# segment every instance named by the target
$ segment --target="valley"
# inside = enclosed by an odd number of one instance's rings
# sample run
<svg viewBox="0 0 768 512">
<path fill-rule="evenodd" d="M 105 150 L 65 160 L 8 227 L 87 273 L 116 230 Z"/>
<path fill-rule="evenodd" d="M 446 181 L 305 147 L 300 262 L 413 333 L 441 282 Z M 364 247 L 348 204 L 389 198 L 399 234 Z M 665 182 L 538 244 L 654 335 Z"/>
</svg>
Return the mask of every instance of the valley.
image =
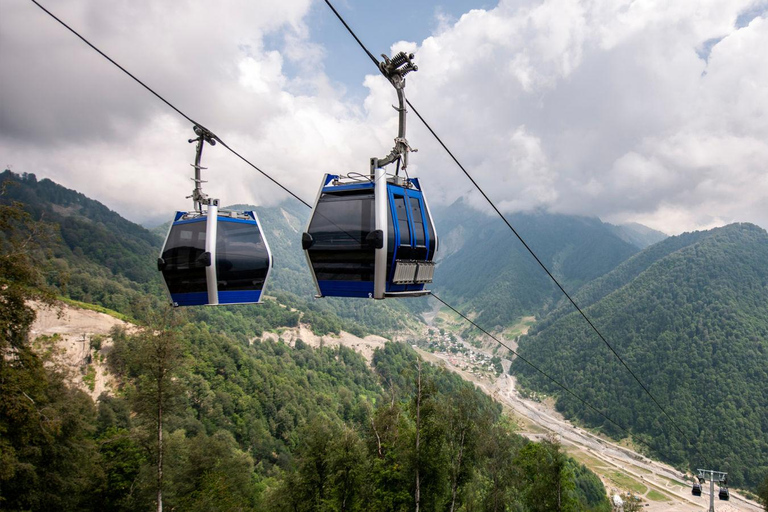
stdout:
<svg viewBox="0 0 768 512">
<path fill-rule="evenodd" d="M 452 313 L 436 309 L 428 314 L 424 347 L 413 346 L 425 359 L 455 372 L 504 405 L 507 412 L 515 418 L 519 433 L 537 442 L 549 435 L 555 435 L 572 457 L 584 464 L 601 478 L 610 497 L 629 492 L 641 498 L 644 509 L 650 512 L 697 512 L 709 509 L 709 489 L 706 485 L 700 497 L 692 496 L 690 486 L 692 475 L 687 475 L 668 465 L 651 459 L 635 451 L 624 443 L 620 444 L 575 425 L 554 409 L 552 400 L 548 398 L 541 399 L 536 393 L 521 392 L 514 376 L 507 374 L 514 356 L 502 358 L 503 372 L 497 373 L 487 364 L 499 351 L 508 352 L 490 339 L 484 345 L 475 339 L 471 344 L 457 334 L 462 327 Z M 731 489 L 731 498 L 728 503 L 715 498 L 715 510 L 719 512 L 760 512 L 764 510 L 760 504 Z M 504 344 L 515 350 L 519 336 L 526 333 L 536 320 L 527 316 L 500 336 Z M 435 325 L 441 325 L 440 332 L 431 335 L 438 343 L 430 340 L 430 331 L 434 332 Z"/>
<path fill-rule="evenodd" d="M 514 419 L 519 433 L 532 440 L 539 441 L 549 435 L 555 435 L 569 455 L 585 465 L 599 476 L 610 496 L 631 492 L 642 499 L 644 510 L 651 512 L 699 512 L 708 506 L 708 490 L 706 486 L 701 497 L 691 496 L 688 482 L 690 478 L 671 466 L 649 459 L 627 447 L 572 424 L 553 408 L 551 400 L 524 396 L 517 387 L 515 378 L 507 373 L 511 360 L 501 358 L 504 371 L 498 374 L 489 362 L 495 357 L 493 345 L 478 347 L 454 334 L 459 327 L 446 312 L 433 311 L 427 316 L 433 327 L 437 318 L 445 334 L 441 335 L 436 331 L 429 335 L 430 326 L 425 326 L 427 350 L 413 346 L 424 359 L 456 373 L 502 404 L 509 415 Z M 60 303 L 56 308 L 36 306 L 37 318 L 32 327 L 32 335 L 40 340 L 53 341 L 58 350 L 58 364 L 67 367 L 73 383 L 95 399 L 103 392 L 113 396 L 116 386 L 103 361 L 111 348 L 110 331 L 116 327 L 132 332 L 132 325 L 109 315 Z M 374 350 L 382 348 L 387 339 L 376 336 L 359 337 L 342 331 L 339 335 L 316 335 L 304 325 L 263 333 L 262 340 L 282 341 L 292 346 L 299 340 L 315 348 L 345 346 L 363 355 L 370 365 Z M 731 489 L 731 502 L 715 501 L 717 512 L 761 512 L 763 507 Z M 509 330 L 517 335 L 525 334 L 533 319 L 524 319 L 517 328 Z M 94 339 L 103 340 L 98 350 L 92 349 Z M 85 376 L 94 371 L 95 379 L 90 385 Z M 504 340 L 513 349 L 516 340 Z M 436 343 L 444 350 L 434 350 Z"/>
<path fill-rule="evenodd" d="M 104 479 L 117 476 L 110 449 L 132 454 L 154 429 L 140 392 L 153 363 L 145 348 L 160 331 L 174 339 L 181 357 L 171 381 L 182 394 L 167 423 L 173 457 L 224 442 L 228 460 L 260 482 L 259 491 L 240 481 L 237 500 L 256 509 L 283 510 L 280 496 L 301 500 L 311 497 L 294 491 L 295 479 L 311 479 L 300 464 L 325 452 L 304 449 L 311 436 L 326 429 L 349 432 L 364 461 L 381 460 L 381 448 L 373 449 L 374 419 L 408 434 L 394 437 L 393 467 L 410 468 L 414 446 L 405 441 L 420 429 L 414 403 L 418 355 L 439 367 L 427 364 L 438 443 L 451 444 L 446 425 L 461 403 L 485 417 L 485 426 L 473 433 L 484 447 L 463 486 L 476 504 L 481 502 L 495 464 L 536 475 L 535 461 L 561 446 L 580 486 L 568 499 L 581 500 L 580 510 L 606 510 L 601 497 L 630 492 L 642 498 L 645 511 L 691 512 L 706 509 L 707 495 L 694 499 L 683 473 L 638 454 L 634 445 L 610 440 L 620 433 L 570 400 L 458 316 L 430 299 L 374 301 L 312 298 L 312 284 L 296 237 L 304 212 L 293 207 L 259 211 L 269 222 L 277 266 L 264 304 L 253 307 L 168 309 L 161 280 L 153 266 L 161 239 L 118 216 L 99 203 L 53 183 L 7 173 L 15 198 L 25 201 L 33 219 L 56 219 L 47 226 L 59 235 L 40 239 L 38 249 L 27 256 L 41 270 L 37 284 L 68 302 L 58 308 L 40 310 L 28 333 L 46 368 L 57 370 L 44 379 L 42 367 L 31 366 L 28 389 L 11 397 L 26 408 L 50 400 L 45 414 L 80 422 L 69 441 L 57 444 L 42 430 L 34 442 L 54 452 L 60 445 L 95 466 L 107 464 Z M 755 491 L 766 476 L 764 434 L 768 419 L 760 384 L 765 382 L 768 237 L 757 225 L 739 224 L 666 238 L 648 247 L 596 219 L 538 214 L 516 214 L 513 219 L 562 282 L 666 405 L 670 404 L 685 431 L 708 441 L 701 447 L 739 487 Z M 525 254 L 483 215 L 459 204 L 438 223 L 450 244 L 431 288 L 478 324 L 621 422 L 658 458 L 680 467 L 695 466 L 697 453 L 686 448 L 625 373 Z M 151 482 L 143 479 L 155 455 L 145 450 L 134 459 L 124 487 L 92 487 L 82 478 L 68 510 L 93 498 L 125 500 L 125 507 L 151 502 Z M 201 484 L 182 463 L 168 485 L 181 493 L 167 503 L 192 503 Z M 696 408 L 689 399 L 700 374 L 724 384 L 699 394 L 703 399 L 726 407 Z M 534 507 L 536 478 L 508 486 L 509 498 Z M 511 460 L 488 462 L 499 453 L 486 443 L 500 442 L 509 423 L 498 416 L 503 407 L 515 426 L 506 449 Z M 718 511 L 758 512 L 760 506 L 734 491 L 730 503 L 716 501 Z M 40 474 L 57 474 L 56 461 L 76 461 L 75 456 L 31 459 Z M 24 439 L 37 413 L 15 417 L 17 439 Z M 444 479 L 445 452 L 434 451 L 434 474 Z M 413 473 L 395 483 L 407 502 Z M 59 386 L 58 369 L 84 394 Z M 700 427 L 713 421 L 722 427 L 703 436 Z M 53 488 L 39 499 L 49 503 L 62 494 Z M 32 492 L 17 480 L 19 501 Z M 135 483 L 143 494 L 124 494 Z"/>
</svg>

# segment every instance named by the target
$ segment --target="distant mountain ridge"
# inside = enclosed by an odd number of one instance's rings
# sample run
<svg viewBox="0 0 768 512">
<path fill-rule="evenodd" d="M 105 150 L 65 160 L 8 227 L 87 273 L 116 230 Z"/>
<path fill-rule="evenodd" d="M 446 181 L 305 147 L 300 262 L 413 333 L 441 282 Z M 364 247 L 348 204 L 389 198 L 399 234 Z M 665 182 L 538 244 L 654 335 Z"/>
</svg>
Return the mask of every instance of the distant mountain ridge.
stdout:
<svg viewBox="0 0 768 512">
<path fill-rule="evenodd" d="M 629 223 L 621 225 L 614 225 L 608 224 L 613 231 L 623 240 L 637 247 L 642 250 L 649 246 L 664 240 L 668 235 L 638 223 Z"/>
<path fill-rule="evenodd" d="M 47 278 L 65 296 L 78 301 L 100 305 L 140 320 L 151 311 L 159 311 L 168 301 L 164 285 L 156 264 L 167 230 L 168 224 L 150 230 L 125 219 L 101 203 L 46 179 L 38 180 L 34 174 L 16 174 L 8 170 L 0 175 L 0 184 L 7 190 L 0 200 L 5 203 L 18 200 L 36 219 L 41 219 L 58 230 L 61 239 L 49 241 L 53 257 L 53 267 Z M 280 304 L 300 309 L 302 322 L 310 325 L 319 335 L 344 329 L 359 336 L 374 331 L 388 333 L 415 322 L 407 307 L 396 302 L 360 301 L 350 303 L 334 299 L 313 300 L 314 287 L 299 244 L 301 228 L 309 211 L 298 205 L 287 203 L 277 208 L 255 208 L 264 226 L 275 260 L 275 265 L 266 289 L 267 295 L 277 296 Z M 279 305 L 271 301 L 259 306 L 239 306 L 216 308 L 189 308 L 181 312 L 218 328 L 243 334 L 249 331 L 261 331 L 278 312 Z M 236 204 L 250 210 L 255 207 Z"/>
<path fill-rule="evenodd" d="M 734 224 L 721 228 L 671 237 L 634 256 L 603 277 L 584 287 L 576 297 L 596 326 L 686 433 L 687 441 L 661 413 L 580 316 L 565 307 L 538 325 L 520 341 L 520 353 L 608 414 L 669 462 L 695 468 L 710 461 L 728 474 L 734 485 L 755 486 L 768 472 L 768 288 L 768 232 L 752 224 Z M 604 419 L 560 391 L 519 360 L 512 367 L 524 385 L 558 394 L 558 406 L 565 414 L 617 435 L 622 434 Z"/>
<path fill-rule="evenodd" d="M 520 317 L 535 314 L 544 315 L 559 301 L 562 295 L 538 264 L 502 221 L 477 210 L 460 200 L 446 208 L 436 208 L 434 215 L 441 244 L 434 288 L 445 297 L 478 313 L 478 323 L 486 328 L 496 328 L 511 324 Z M 542 261 L 568 291 L 574 292 L 587 283 L 607 273 L 641 250 L 617 234 L 617 228 L 592 218 L 534 212 L 510 214 L 506 217 Z"/>
<path fill-rule="evenodd" d="M 102 204 L 46 179 L 38 181 L 33 174 L 18 175 L 7 171 L 1 175 L 3 181 L 15 181 L 5 197 L 19 200 L 40 215 L 60 225 L 64 244 L 58 248 L 67 264 L 61 271 L 69 275 L 68 293 L 74 298 L 132 314 L 130 303 L 137 301 L 136 290 L 149 293 L 163 302 L 164 290 L 155 262 L 168 229 L 168 223 L 148 230 L 125 219 Z M 544 314 L 560 300 L 559 293 L 538 266 L 501 222 L 459 201 L 448 207 L 435 208 L 434 216 L 440 238 L 439 265 L 431 287 L 450 300 L 479 313 L 480 324 L 491 328 L 510 324 L 523 315 Z M 591 218 L 535 213 L 513 214 L 509 218 L 551 270 L 571 292 L 609 271 L 639 250 L 616 233 L 616 227 Z M 255 209 L 261 220 L 275 260 L 266 294 L 283 291 L 309 298 L 316 292 L 299 241 L 310 212 L 308 208 L 289 200 L 270 208 L 247 205 L 227 205 L 235 209 Z M 381 311 L 375 315 L 405 316 L 427 309 L 428 298 L 403 301 L 360 302 L 325 299 L 315 304 L 319 309 L 357 316 L 364 310 Z M 117 287 L 116 280 L 121 287 L 106 294 L 100 289 Z"/>
<path fill-rule="evenodd" d="M 34 174 L 18 175 L 7 170 L 0 175 L 0 183 L 4 190 L 1 202 L 19 201 L 33 217 L 57 227 L 60 241 L 49 241 L 54 260 L 53 268 L 48 275 L 48 282 L 59 286 L 70 298 L 100 305 L 130 315 L 136 315 L 135 306 L 149 296 L 160 297 L 163 292 L 162 283 L 155 264 L 163 239 L 148 230 L 125 219 L 99 202 L 88 198 L 79 192 L 63 187 L 47 179 L 37 180 Z"/>
</svg>

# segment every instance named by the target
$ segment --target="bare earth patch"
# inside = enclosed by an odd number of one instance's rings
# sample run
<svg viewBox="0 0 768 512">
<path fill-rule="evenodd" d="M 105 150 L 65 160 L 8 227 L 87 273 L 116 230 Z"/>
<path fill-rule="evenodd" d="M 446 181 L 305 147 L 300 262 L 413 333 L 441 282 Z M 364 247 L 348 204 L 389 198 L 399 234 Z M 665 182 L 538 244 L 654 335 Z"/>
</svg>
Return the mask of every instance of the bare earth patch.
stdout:
<svg viewBox="0 0 768 512">
<path fill-rule="evenodd" d="M 388 340 L 380 336 L 370 335 L 364 338 L 360 338 L 352 334 L 343 331 L 338 335 L 327 335 L 319 336 L 315 334 L 305 325 L 301 325 L 297 328 L 285 329 L 280 334 L 265 332 L 262 336 L 262 340 L 270 339 L 274 341 L 282 340 L 291 346 L 295 346 L 296 340 L 300 339 L 306 344 L 316 348 L 321 347 L 332 347 L 341 345 L 359 352 L 367 361 L 370 366 L 372 360 L 373 352 L 378 348 L 382 348 Z"/>
<path fill-rule="evenodd" d="M 114 379 L 106 370 L 106 355 L 112 347 L 112 341 L 108 334 L 114 326 L 121 326 L 129 332 L 137 330 L 133 325 L 103 313 L 77 308 L 61 303 L 53 307 L 47 307 L 37 303 L 31 303 L 37 314 L 30 333 L 31 340 L 54 339 L 56 348 L 54 363 L 67 369 L 73 384 L 87 393 L 95 400 L 102 392 L 113 393 Z M 99 351 L 91 350 L 91 342 L 95 336 L 104 337 Z"/>
</svg>

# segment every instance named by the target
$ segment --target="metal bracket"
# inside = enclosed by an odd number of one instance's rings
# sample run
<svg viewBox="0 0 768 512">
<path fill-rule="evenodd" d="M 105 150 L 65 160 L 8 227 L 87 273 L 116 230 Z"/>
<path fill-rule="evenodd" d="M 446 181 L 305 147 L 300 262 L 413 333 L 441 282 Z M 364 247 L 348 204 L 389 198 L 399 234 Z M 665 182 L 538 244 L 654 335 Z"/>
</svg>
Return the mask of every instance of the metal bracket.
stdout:
<svg viewBox="0 0 768 512">
<path fill-rule="evenodd" d="M 202 190 L 202 184 L 207 182 L 201 179 L 201 170 L 207 169 L 201 166 L 201 161 L 204 144 L 207 141 L 211 146 L 215 146 L 217 138 L 214 134 L 207 129 L 196 124 L 193 129 L 197 137 L 187 141 L 190 143 L 197 142 L 196 148 L 195 161 L 191 166 L 195 169 L 195 174 L 192 180 L 196 183 L 191 196 L 186 196 L 193 200 L 194 209 L 201 214 L 203 205 L 210 206 L 219 206 L 219 199 L 210 199 Z"/>
<path fill-rule="evenodd" d="M 399 119 L 398 136 L 394 139 L 395 143 L 393 148 L 387 156 L 378 160 L 378 164 L 383 167 L 398 160 L 403 170 L 407 175 L 408 159 L 408 153 L 418 151 L 411 148 L 406 138 L 406 116 L 407 112 L 405 94 L 405 75 L 413 71 L 417 71 L 418 67 L 413 62 L 414 54 L 408 54 L 400 52 L 390 58 L 382 54 L 384 61 L 379 64 L 380 70 L 395 88 L 397 92 L 399 106 L 394 108 L 398 111 Z M 396 175 L 400 172 L 398 168 Z"/>
</svg>

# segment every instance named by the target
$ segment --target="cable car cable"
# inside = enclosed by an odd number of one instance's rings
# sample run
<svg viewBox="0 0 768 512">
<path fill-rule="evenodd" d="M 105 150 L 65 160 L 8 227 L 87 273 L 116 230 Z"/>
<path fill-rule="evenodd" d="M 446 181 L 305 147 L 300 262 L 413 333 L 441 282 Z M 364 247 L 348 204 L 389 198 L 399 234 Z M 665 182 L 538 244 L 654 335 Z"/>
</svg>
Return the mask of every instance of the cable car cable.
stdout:
<svg viewBox="0 0 768 512">
<path fill-rule="evenodd" d="M 406 99 L 407 104 L 414 112 L 428 130 L 445 150 L 499 216 L 555 284 L 619 361 L 632 376 L 680 434 L 689 445 L 694 446 L 679 426 L 640 379 L 631 369 L 573 299 L 511 224 L 479 185 L 417 110 L 410 101 Z M 363 50 L 379 69 L 379 62 L 366 47 L 334 7 L 329 0 L 325 0 L 326 3 Z"/>
<path fill-rule="evenodd" d="M 567 293 L 489 198 L 415 108 L 410 101 L 406 99 L 407 104 L 461 169 L 508 226 L 545 271 L 576 308 L 604 342 L 649 395 L 689 444 L 691 444 L 674 421 L 610 345 Z M 36 0 L 30 0 L 37 6 L 94 50 L 185 119 L 195 125 L 205 128 L 202 124 L 194 120 L 118 63 L 103 52 L 70 26 L 43 6 Z M 232 148 L 217 136 L 214 136 L 215 140 L 248 165 L 256 170 L 299 202 L 311 209 L 311 205 L 258 167 Z M 623 431 L 627 431 L 568 389 L 518 354 L 513 351 L 517 356 L 581 401 Z M 324 0 L 366 53 L 378 67 L 380 62 L 367 49 L 328 0 Z M 442 300 L 435 296 L 441 302 L 491 337 L 495 338 Z"/>
<path fill-rule="evenodd" d="M 631 434 L 629 430 L 625 428 L 593 406 L 566 386 L 545 372 L 533 363 L 525 358 L 465 315 L 449 304 L 433 292 L 430 295 L 489 337 L 541 374 L 595 412 L 628 435 Z"/>
<path fill-rule="evenodd" d="M 627 436 L 631 436 L 631 431 L 618 423 L 592 405 L 565 385 L 547 373 L 504 343 L 492 334 L 480 326 L 434 293 L 430 291 L 430 295 L 447 307 L 466 321 L 499 344 L 508 350 L 518 358 L 572 396 L 625 433 Z M 644 445 L 652 451 L 657 450 L 654 447 L 640 437 L 633 437 L 633 441 Z M 697 447 L 697 450 L 707 462 L 708 460 L 704 454 Z"/>
<path fill-rule="evenodd" d="M 211 137 L 244 162 L 259 172 L 306 207 L 312 209 L 311 205 L 300 197 L 243 156 L 227 144 L 219 137 L 209 130 L 203 125 L 190 117 L 157 92 L 102 51 L 74 29 L 43 6 L 37 0 L 30 0 L 37 6 L 103 57 L 168 106 L 185 119 L 195 125 L 210 133 Z M 352 239 L 359 241 L 359 239 L 346 231 L 342 231 Z"/>
<path fill-rule="evenodd" d="M 156 97 L 192 124 L 199 126 L 210 132 L 205 126 L 194 120 L 138 78 L 103 52 L 75 30 L 43 6 L 36 0 L 30 1 L 67 29 L 98 53 Z M 236 156 L 244 162 L 259 172 L 275 184 L 307 207 L 311 207 L 308 203 L 292 192 L 269 175 L 229 146 L 217 136 L 214 135 L 214 139 Z"/>
<path fill-rule="evenodd" d="M 312 209 L 311 205 L 247 159 L 202 124 L 196 121 L 186 114 L 160 94 L 110 57 L 78 32 L 42 5 L 36 0 L 30 0 L 43 11 L 116 67 L 185 119 L 207 134 L 210 139 L 219 143 L 244 162 L 259 172 L 291 196 L 307 207 Z M 350 233 L 346 230 L 339 228 L 342 233 L 346 234 L 351 240 L 362 242 L 360 238 Z M 327 218 L 331 224 L 339 227 L 339 225 Z M 381 178 L 387 177 L 385 172 Z M 318 214 L 325 217 L 322 213 Z"/>
</svg>

